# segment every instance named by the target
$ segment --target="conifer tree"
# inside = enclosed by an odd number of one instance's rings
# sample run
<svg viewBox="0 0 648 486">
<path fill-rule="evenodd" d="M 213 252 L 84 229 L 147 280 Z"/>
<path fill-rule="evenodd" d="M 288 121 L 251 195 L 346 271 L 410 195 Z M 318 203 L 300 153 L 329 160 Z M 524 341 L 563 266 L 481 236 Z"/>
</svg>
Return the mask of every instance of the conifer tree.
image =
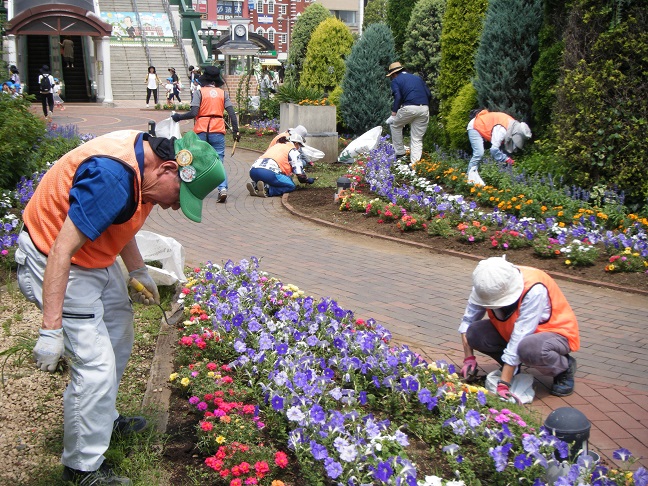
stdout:
<svg viewBox="0 0 648 486">
<path fill-rule="evenodd" d="M 393 61 L 395 54 L 393 37 L 391 31 L 385 23 L 376 23 L 370 25 L 353 47 L 346 63 L 346 69 L 342 84 L 342 94 L 340 98 L 340 109 L 343 122 L 348 127 L 356 134 L 360 134 L 376 126 L 381 125 L 390 113 L 391 96 L 390 83 L 386 75 L 386 68 Z"/>
<path fill-rule="evenodd" d="M 387 0 L 369 0 L 366 6 L 364 11 L 363 24 L 363 31 L 367 29 L 371 24 L 376 23 L 387 23 Z"/>
<path fill-rule="evenodd" d="M 306 52 L 300 84 L 307 87 L 319 89 L 329 93 L 341 82 L 345 71 L 345 59 L 350 52 L 353 44 L 353 37 L 348 27 L 342 22 L 336 18 L 329 18 L 320 23 L 313 33 Z"/>
<path fill-rule="evenodd" d="M 451 108 L 453 98 L 464 85 L 471 81 L 474 75 L 474 58 L 481 33 L 483 20 L 489 0 L 447 0 L 446 7 L 443 18 L 443 28 L 441 36 L 441 60 L 437 88 L 440 101 L 440 110 L 442 123 L 449 113 Z"/>
<path fill-rule="evenodd" d="M 307 47 L 313 32 L 321 22 L 331 17 L 330 11 L 318 3 L 313 3 L 305 9 L 296 22 L 293 28 L 291 36 L 291 42 L 288 54 L 285 78 L 286 82 L 291 82 L 298 85 L 303 66 L 303 63 L 306 56 Z"/>
<path fill-rule="evenodd" d="M 531 98 L 530 89 L 533 65 L 538 56 L 538 33 L 543 21 L 542 0 L 490 0 L 475 61 L 476 78 L 474 85 L 477 92 L 478 104 L 492 111 L 503 111 L 519 120 L 530 121 L 531 109 Z"/>
<path fill-rule="evenodd" d="M 401 58 L 408 70 L 421 76 L 431 90 L 433 98 L 430 107 L 430 113 L 438 113 L 438 95 L 436 86 L 439 72 L 441 53 L 441 45 L 440 41 L 442 30 L 442 20 L 447 0 L 419 0 L 413 9 L 408 28 L 409 34 L 403 48 L 403 54 Z"/>
<path fill-rule="evenodd" d="M 400 54 L 402 50 L 405 41 L 409 33 L 407 30 L 412 11 L 418 0 L 388 0 L 387 9 L 387 22 L 391 29 L 394 37 L 396 51 Z"/>
</svg>

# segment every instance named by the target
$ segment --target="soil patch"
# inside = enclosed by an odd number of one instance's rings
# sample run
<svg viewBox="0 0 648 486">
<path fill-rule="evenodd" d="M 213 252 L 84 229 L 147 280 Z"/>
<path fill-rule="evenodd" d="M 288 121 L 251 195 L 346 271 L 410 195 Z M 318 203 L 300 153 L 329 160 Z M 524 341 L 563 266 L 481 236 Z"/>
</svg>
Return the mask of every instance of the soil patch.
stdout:
<svg viewBox="0 0 648 486">
<path fill-rule="evenodd" d="M 489 239 L 479 243 L 463 243 L 453 238 L 433 237 L 428 235 L 426 231 L 401 232 L 395 223 L 378 223 L 378 218 L 366 216 L 362 213 L 339 210 L 339 204 L 334 202 L 334 188 L 303 188 L 299 188 L 288 196 L 288 202 L 293 209 L 305 216 L 334 224 L 341 228 L 376 236 L 393 238 L 406 243 L 422 245 L 435 252 L 442 252 L 476 260 L 493 256 L 498 256 L 505 252 L 500 249 L 494 250 Z M 648 295 L 648 276 L 644 273 L 608 273 L 604 269 L 609 260 L 607 254 L 602 251 L 595 265 L 587 267 L 567 267 L 562 258 L 548 259 L 538 257 L 530 246 L 525 248 L 506 250 L 507 259 L 515 264 L 535 267 L 546 271 L 555 277 L 601 286 L 606 286 Z"/>
</svg>

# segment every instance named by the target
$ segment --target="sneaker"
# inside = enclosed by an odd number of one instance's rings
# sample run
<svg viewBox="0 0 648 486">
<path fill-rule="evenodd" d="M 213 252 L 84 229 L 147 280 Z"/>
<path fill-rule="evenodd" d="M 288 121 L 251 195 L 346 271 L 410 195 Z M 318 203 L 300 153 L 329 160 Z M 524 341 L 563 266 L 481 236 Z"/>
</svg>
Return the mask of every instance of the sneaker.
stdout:
<svg viewBox="0 0 648 486">
<path fill-rule="evenodd" d="M 125 485 L 133 485 L 129 478 L 116 475 L 104 462 L 97 471 L 88 471 L 90 472 L 76 470 L 65 466 L 62 477 L 62 481 L 71 482 L 80 486 L 93 486 L 108 485 L 112 486 Z"/>
<path fill-rule="evenodd" d="M 567 355 L 568 363 L 568 367 L 565 371 L 554 377 L 551 392 L 552 395 L 563 397 L 564 396 L 568 396 L 572 394 L 574 390 L 574 378 L 577 367 L 576 360 L 569 355 Z"/>
<path fill-rule="evenodd" d="M 142 430 L 147 426 L 147 422 L 145 418 L 140 416 L 126 417 L 120 415 L 114 422 L 113 428 L 113 432 L 125 435 L 138 432 Z"/>
<path fill-rule="evenodd" d="M 264 181 L 257 181 L 256 185 L 257 189 L 257 196 L 262 197 L 267 197 L 267 195 L 264 183 L 262 182 Z"/>
<path fill-rule="evenodd" d="M 246 187 L 248 190 L 250 195 L 253 196 L 258 196 L 257 191 L 253 183 L 252 182 L 248 182 L 246 185 Z"/>
<path fill-rule="evenodd" d="M 217 202 L 219 203 L 223 203 L 226 201 L 227 197 L 227 191 L 226 189 L 222 189 L 220 190 L 219 190 Z"/>
<path fill-rule="evenodd" d="M 147 102 L 146 107 L 149 108 L 149 104 Z"/>
</svg>

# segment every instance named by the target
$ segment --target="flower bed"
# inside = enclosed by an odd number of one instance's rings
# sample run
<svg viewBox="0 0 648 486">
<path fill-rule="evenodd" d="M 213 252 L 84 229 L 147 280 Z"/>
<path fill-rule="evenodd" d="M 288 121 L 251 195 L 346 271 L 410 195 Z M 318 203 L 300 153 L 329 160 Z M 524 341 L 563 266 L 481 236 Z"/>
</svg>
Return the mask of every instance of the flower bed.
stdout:
<svg viewBox="0 0 648 486">
<path fill-rule="evenodd" d="M 294 286 L 282 284 L 261 271 L 256 257 L 234 264 L 231 260 L 222 267 L 209 263 L 193 271 L 180 299 L 187 314 L 177 352 L 177 371 L 169 378 L 195 409 L 200 449 L 213 473 L 213 484 L 263 484 L 279 486 L 299 477 L 301 484 L 326 485 L 398 484 L 421 485 L 450 484 L 517 484 L 523 477 L 528 484 L 543 485 L 548 470 L 568 454 L 568 447 L 522 413 L 482 389 L 459 381 L 453 365 L 442 362 L 428 363 L 405 346 L 393 345 L 389 331 L 373 320 L 361 320 L 329 298 L 316 300 Z M 642 467 L 631 473 L 594 464 L 588 455 L 571 466 L 570 476 L 554 484 L 569 485 L 593 481 L 597 484 L 626 484 L 628 476 L 638 485 L 648 485 L 648 474 Z M 629 460 L 629 453 L 623 449 L 615 454 Z"/>
<path fill-rule="evenodd" d="M 427 225 L 407 226 L 407 221 L 401 221 L 401 225 L 412 229 L 427 230 L 431 236 L 441 236 L 455 238 L 465 243 L 477 243 L 490 238 L 493 248 L 505 251 L 531 245 L 543 257 L 562 257 L 566 266 L 592 265 L 597 259 L 599 252 L 606 252 L 611 258 L 606 270 L 610 272 L 628 271 L 648 273 L 648 220 L 633 214 L 624 214 L 615 205 L 613 216 L 580 201 L 565 202 L 565 196 L 545 195 L 548 199 L 553 198 L 562 204 L 547 206 L 522 193 L 490 186 L 470 186 L 465 175 L 441 154 L 435 154 L 433 159 L 421 159 L 412 170 L 407 164 L 396 159 L 392 146 L 383 140 L 370 154 L 358 157 L 348 172 L 353 181 L 351 190 L 340 199 L 340 210 L 365 211 L 369 216 L 379 203 L 376 198 L 402 208 L 400 219 L 410 220 L 414 213 L 425 216 Z M 365 184 L 373 194 L 365 194 L 355 189 Z M 485 171 L 498 171 L 493 162 Z M 512 170 L 508 166 L 503 172 Z"/>
</svg>

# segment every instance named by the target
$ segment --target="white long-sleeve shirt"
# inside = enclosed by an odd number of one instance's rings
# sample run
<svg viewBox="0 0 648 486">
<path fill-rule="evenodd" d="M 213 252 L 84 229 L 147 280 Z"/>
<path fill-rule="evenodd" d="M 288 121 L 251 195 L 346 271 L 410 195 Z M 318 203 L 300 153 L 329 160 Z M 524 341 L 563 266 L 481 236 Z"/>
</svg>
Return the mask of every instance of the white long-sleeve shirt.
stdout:
<svg viewBox="0 0 648 486">
<path fill-rule="evenodd" d="M 547 290 L 544 285 L 534 285 L 524 297 L 520 306 L 519 316 L 515 323 L 514 328 L 509 341 L 503 353 L 502 358 L 503 362 L 512 366 L 518 366 L 521 362 L 518 353 L 518 347 L 521 340 L 525 337 L 534 333 L 540 323 L 548 320 L 551 314 L 551 304 Z M 458 330 L 462 334 L 466 332 L 469 326 L 473 323 L 483 319 L 486 314 L 486 308 L 474 304 L 468 303 Z M 494 309 L 495 314 L 499 319 L 505 317 L 500 314 L 501 309 Z"/>
</svg>

